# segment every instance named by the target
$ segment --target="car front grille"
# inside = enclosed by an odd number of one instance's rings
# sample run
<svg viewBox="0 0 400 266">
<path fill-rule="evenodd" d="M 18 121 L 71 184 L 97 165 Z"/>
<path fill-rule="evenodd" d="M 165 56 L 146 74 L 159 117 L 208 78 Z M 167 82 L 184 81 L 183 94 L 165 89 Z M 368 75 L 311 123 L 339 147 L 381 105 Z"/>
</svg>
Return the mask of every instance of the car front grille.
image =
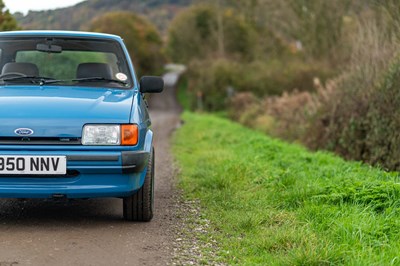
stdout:
<svg viewBox="0 0 400 266">
<path fill-rule="evenodd" d="M 81 145 L 81 139 L 79 138 L 70 138 L 50 137 L 0 137 L 0 145 Z"/>
</svg>

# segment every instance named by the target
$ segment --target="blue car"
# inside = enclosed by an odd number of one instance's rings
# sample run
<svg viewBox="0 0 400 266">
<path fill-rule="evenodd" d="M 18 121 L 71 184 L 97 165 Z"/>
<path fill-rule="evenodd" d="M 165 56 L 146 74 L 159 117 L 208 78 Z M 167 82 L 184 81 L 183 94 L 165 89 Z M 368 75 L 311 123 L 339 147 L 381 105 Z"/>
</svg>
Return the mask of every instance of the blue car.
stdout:
<svg viewBox="0 0 400 266">
<path fill-rule="evenodd" d="M 135 221 L 150 221 L 153 216 L 154 178 L 154 162 L 153 133 L 150 127 L 151 123 L 143 93 L 157 93 L 163 90 L 164 84 L 162 78 L 147 76 L 138 80 L 127 50 L 121 38 L 113 35 L 95 33 L 56 31 L 15 31 L 17 32 L 0 32 L 0 198 L 63 198 L 70 199 L 112 197 L 123 198 L 123 215 L 126 220 Z"/>
</svg>

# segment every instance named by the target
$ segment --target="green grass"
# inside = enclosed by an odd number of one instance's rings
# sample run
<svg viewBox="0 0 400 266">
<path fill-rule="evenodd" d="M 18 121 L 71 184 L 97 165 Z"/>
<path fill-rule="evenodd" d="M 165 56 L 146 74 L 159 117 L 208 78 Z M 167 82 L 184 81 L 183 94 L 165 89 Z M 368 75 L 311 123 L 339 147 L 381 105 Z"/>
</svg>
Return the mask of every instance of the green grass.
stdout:
<svg viewBox="0 0 400 266">
<path fill-rule="evenodd" d="M 192 107 L 192 97 L 189 92 L 188 89 L 188 80 L 186 76 L 184 74 L 182 77 L 181 75 L 181 80 L 179 81 L 177 91 L 177 97 L 179 102 L 184 110 L 190 110 Z"/>
<path fill-rule="evenodd" d="M 285 143 L 218 117 L 210 115 L 195 114 L 186 112 L 183 116 L 185 124 L 174 136 L 174 153 L 181 169 L 180 183 L 187 197 L 201 200 L 204 214 L 211 222 L 215 238 L 220 244 L 219 258 L 229 264 L 252 265 L 260 264 L 275 265 L 400 265 L 400 189 L 398 173 L 389 173 L 355 162 L 347 162 L 340 158 L 328 153 L 322 152 L 313 153 L 300 146 Z"/>
</svg>

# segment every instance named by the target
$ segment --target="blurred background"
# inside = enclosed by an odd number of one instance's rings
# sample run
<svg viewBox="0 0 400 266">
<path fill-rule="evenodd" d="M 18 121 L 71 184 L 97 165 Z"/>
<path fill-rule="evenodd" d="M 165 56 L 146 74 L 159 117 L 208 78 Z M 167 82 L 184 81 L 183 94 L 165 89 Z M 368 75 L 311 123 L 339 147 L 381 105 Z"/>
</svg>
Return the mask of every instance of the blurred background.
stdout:
<svg viewBox="0 0 400 266">
<path fill-rule="evenodd" d="M 400 1 L 396 0 L 171 0 L 105 0 L 65 1 L 61 4 L 36 1 L 10 0 L 1 2 L 0 30 L 29 29 L 53 29 L 95 31 L 118 34 L 124 38 L 137 69 L 138 75 L 163 75 L 167 63 L 184 65 L 185 73 L 181 75 L 178 90 L 178 97 L 185 110 L 212 112 L 273 136 L 304 144 L 311 149 L 324 149 L 333 151 L 349 159 L 360 160 L 392 170 L 400 170 L 400 89 L 400 59 L 399 55 L 400 39 Z"/>
</svg>

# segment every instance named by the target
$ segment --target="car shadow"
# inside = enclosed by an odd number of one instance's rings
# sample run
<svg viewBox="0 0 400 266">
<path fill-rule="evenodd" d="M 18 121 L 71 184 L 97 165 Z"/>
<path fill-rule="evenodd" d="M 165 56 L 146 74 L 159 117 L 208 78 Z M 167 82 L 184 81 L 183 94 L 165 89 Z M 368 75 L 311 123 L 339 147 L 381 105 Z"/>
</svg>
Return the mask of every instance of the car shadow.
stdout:
<svg viewBox="0 0 400 266">
<path fill-rule="evenodd" d="M 69 225 L 67 224 L 84 226 L 87 224 L 92 227 L 97 224 L 101 226 L 105 224 L 125 222 L 122 216 L 122 200 L 118 199 L 98 199 L 76 200 L 53 200 L 31 199 L 22 200 L 16 199 L 0 199 L 0 231 L 3 226 L 9 227 L 14 224 L 31 226 L 53 226 L 58 224 Z"/>
</svg>

